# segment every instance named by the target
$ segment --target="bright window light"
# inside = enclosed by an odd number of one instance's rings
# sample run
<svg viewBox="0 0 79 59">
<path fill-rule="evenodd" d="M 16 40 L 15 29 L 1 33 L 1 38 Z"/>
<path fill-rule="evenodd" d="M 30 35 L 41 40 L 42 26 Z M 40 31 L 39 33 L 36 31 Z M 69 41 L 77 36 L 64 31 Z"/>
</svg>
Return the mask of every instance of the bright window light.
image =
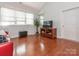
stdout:
<svg viewBox="0 0 79 59">
<path fill-rule="evenodd" d="M 40 22 L 43 26 L 43 21 L 45 20 L 41 20 Z"/>
<path fill-rule="evenodd" d="M 15 24 L 21 25 L 25 25 L 25 22 L 19 22 L 19 21 Z"/>
<path fill-rule="evenodd" d="M 17 21 L 25 21 L 25 19 L 23 18 L 16 18 Z"/>
<path fill-rule="evenodd" d="M 16 11 L 16 17 L 23 18 L 25 18 L 25 13 L 24 12 Z"/>
<path fill-rule="evenodd" d="M 1 25 L 3 26 L 14 25 L 16 23 L 12 22 L 0 22 Z"/>
<path fill-rule="evenodd" d="M 5 8 L 1 8 L 1 16 L 14 16 L 15 15 L 15 11 L 11 9 Z"/>
<path fill-rule="evenodd" d="M 40 21 L 43 26 L 44 16 L 40 16 L 40 20 L 42 21 Z"/>
<path fill-rule="evenodd" d="M 26 13 L 26 24 L 33 25 L 33 23 L 34 15 L 29 13 Z"/>
<path fill-rule="evenodd" d="M 11 17 L 3 17 L 2 15 L 1 20 L 2 21 L 15 21 L 15 18 Z"/>
<path fill-rule="evenodd" d="M 40 19 L 44 19 L 44 17 L 42 16 L 40 16 Z"/>
<path fill-rule="evenodd" d="M 2 25 L 14 25 L 12 24 L 21 25 L 26 25 L 24 24 L 28 25 L 26 24 L 33 25 L 34 14 L 30 13 L 26 13 L 21 11 L 18 11 L 6 8 L 1 7 L 1 15 L 0 19 L 1 17 L 0 21 Z"/>
<path fill-rule="evenodd" d="M 33 19 L 34 17 L 34 15 L 30 13 L 26 13 L 26 18 L 30 18 Z"/>
<path fill-rule="evenodd" d="M 33 25 L 33 19 L 30 19 L 30 18 L 26 20 L 26 24 L 31 25 Z"/>
</svg>

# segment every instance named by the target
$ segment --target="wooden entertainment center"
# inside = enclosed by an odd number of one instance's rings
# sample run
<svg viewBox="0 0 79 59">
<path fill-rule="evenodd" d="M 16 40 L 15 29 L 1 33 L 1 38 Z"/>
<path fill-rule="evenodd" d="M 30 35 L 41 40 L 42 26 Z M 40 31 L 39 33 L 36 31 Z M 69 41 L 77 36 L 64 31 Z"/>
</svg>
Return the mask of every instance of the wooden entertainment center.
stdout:
<svg viewBox="0 0 79 59">
<path fill-rule="evenodd" d="M 57 37 L 57 29 L 55 28 L 40 28 L 40 34 L 41 36 L 53 39 L 56 39 Z"/>
</svg>

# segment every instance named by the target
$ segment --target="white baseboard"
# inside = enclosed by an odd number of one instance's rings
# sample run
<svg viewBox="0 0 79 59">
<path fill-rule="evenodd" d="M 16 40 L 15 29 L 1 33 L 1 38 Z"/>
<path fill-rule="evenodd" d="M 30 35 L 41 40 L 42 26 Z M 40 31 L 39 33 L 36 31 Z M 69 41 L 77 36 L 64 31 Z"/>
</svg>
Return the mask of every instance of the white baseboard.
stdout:
<svg viewBox="0 0 79 59">
<path fill-rule="evenodd" d="M 17 35 L 13 35 L 15 36 L 10 36 L 10 38 L 15 38 L 20 36 Z"/>
<path fill-rule="evenodd" d="M 79 40 L 75 39 L 77 40 L 74 40 L 62 37 L 58 36 L 60 37 L 56 37 L 58 38 L 68 40 L 76 42 L 79 42 Z"/>
<path fill-rule="evenodd" d="M 10 36 L 10 38 L 15 38 L 20 36 L 18 35 L 14 35 Z M 35 35 L 35 33 L 31 34 L 27 34 L 30 35 Z"/>
</svg>

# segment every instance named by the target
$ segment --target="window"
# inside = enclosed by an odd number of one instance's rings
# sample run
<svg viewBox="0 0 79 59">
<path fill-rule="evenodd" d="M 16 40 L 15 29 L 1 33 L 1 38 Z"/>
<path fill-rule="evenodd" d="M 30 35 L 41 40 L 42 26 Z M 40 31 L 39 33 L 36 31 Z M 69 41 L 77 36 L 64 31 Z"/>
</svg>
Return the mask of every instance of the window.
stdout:
<svg viewBox="0 0 79 59">
<path fill-rule="evenodd" d="M 16 11 L 16 24 L 19 25 L 25 25 L 25 13 L 24 12 Z"/>
<path fill-rule="evenodd" d="M 26 24 L 28 24 L 33 25 L 33 21 L 34 15 L 29 13 L 26 13 Z"/>
<path fill-rule="evenodd" d="M 40 16 L 40 19 L 44 19 L 44 16 Z"/>
<path fill-rule="evenodd" d="M 16 18 L 17 23 L 19 21 L 24 21 L 25 23 L 25 18 L 18 18 L 20 17 Z"/>
<path fill-rule="evenodd" d="M 22 22 L 18 21 L 17 24 L 20 25 L 25 25 L 25 22 Z"/>
<path fill-rule="evenodd" d="M 43 26 L 44 17 L 45 16 L 40 16 L 41 23 Z"/>
<path fill-rule="evenodd" d="M 16 11 L 16 17 L 23 18 L 25 18 L 25 13 L 24 12 Z"/>
<path fill-rule="evenodd" d="M 1 8 L 1 16 L 12 16 L 12 18 L 15 14 L 15 11 L 11 9 L 5 8 Z"/>
<path fill-rule="evenodd" d="M 19 25 L 27 25 L 25 24 L 33 25 L 33 21 L 34 15 L 31 13 L 27 13 L 19 11 L 16 11 L 11 9 L 5 8 L 2 7 L 1 10 L 1 15 L 0 19 L 1 17 L 0 24 L 3 25 L 16 25 L 14 24 Z"/>
<path fill-rule="evenodd" d="M 10 25 L 14 25 L 16 23 L 12 22 L 7 22 L 9 21 L 5 22 L 0 22 L 1 25 L 5 26 Z"/>
<path fill-rule="evenodd" d="M 0 24 L 3 25 L 14 25 L 15 24 L 15 20 L 14 15 L 15 15 L 15 11 L 10 9 L 5 8 L 1 8 L 1 18 L 0 22 L 1 20 Z"/>
<path fill-rule="evenodd" d="M 2 16 L 1 19 L 1 21 L 14 21 L 16 20 L 12 17 L 8 17 L 4 16 L 6 17 Z"/>
</svg>

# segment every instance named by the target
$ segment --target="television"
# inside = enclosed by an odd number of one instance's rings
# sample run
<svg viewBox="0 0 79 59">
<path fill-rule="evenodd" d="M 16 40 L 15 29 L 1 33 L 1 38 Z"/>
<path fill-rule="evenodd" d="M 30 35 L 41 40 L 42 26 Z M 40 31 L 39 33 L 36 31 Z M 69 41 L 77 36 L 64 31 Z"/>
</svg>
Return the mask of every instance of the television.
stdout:
<svg viewBox="0 0 79 59">
<path fill-rule="evenodd" d="M 51 20 L 49 21 L 43 21 L 43 27 L 48 28 L 49 26 L 49 28 L 53 26 L 53 21 Z"/>
</svg>

